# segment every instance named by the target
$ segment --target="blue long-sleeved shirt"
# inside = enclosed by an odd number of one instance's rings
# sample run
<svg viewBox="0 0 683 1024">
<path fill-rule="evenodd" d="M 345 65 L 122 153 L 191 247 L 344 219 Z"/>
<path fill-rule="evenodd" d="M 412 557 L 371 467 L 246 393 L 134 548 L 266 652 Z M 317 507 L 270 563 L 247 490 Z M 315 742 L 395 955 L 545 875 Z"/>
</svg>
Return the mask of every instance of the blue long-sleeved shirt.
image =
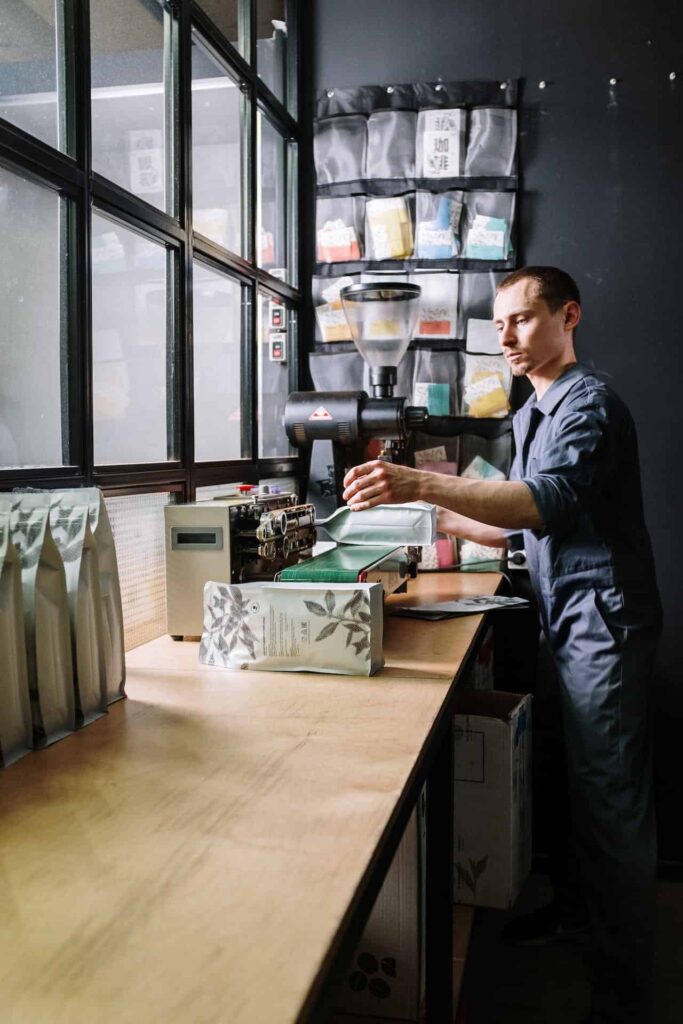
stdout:
<svg viewBox="0 0 683 1024">
<path fill-rule="evenodd" d="M 531 490 L 544 524 L 542 531 L 523 531 L 531 582 L 539 595 L 559 588 L 565 583 L 575 586 L 612 586 L 652 593 L 653 600 L 658 603 L 652 550 L 644 521 L 637 442 L 633 420 L 623 401 L 602 381 L 579 363 L 569 368 L 537 401 L 534 394 L 517 413 L 512 424 L 517 448 L 510 479 L 523 481 Z"/>
</svg>

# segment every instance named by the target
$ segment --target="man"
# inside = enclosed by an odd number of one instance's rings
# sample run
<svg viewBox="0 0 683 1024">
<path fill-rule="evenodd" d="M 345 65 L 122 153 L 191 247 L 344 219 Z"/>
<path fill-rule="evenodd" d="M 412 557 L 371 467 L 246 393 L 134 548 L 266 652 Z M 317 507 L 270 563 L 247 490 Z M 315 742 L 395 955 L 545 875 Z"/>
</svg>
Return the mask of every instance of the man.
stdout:
<svg viewBox="0 0 683 1024">
<path fill-rule="evenodd" d="M 576 360 L 573 337 L 581 315 L 579 290 L 568 274 L 551 267 L 527 267 L 510 274 L 499 286 L 493 311 L 503 353 L 515 376 L 527 375 L 535 391 L 513 420 L 516 454 L 509 481 L 480 481 L 429 473 L 376 461 L 353 468 L 346 476 L 344 498 L 353 510 L 384 503 L 422 499 L 441 506 L 440 527 L 447 532 L 490 546 L 503 547 L 509 533 L 523 531 L 530 578 L 539 606 L 542 629 L 552 652 L 560 684 L 573 830 L 581 887 L 594 938 L 591 1022 L 598 1024 L 645 1024 L 649 1018 L 656 846 L 650 763 L 648 685 L 660 624 L 660 608 L 650 544 L 643 518 L 637 443 L 631 415 L 616 394 Z"/>
</svg>

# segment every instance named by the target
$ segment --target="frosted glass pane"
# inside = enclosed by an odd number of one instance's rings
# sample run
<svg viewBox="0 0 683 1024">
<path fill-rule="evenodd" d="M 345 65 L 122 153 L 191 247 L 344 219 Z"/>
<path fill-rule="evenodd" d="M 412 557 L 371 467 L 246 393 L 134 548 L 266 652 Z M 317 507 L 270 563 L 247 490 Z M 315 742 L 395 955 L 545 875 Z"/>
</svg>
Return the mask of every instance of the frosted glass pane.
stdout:
<svg viewBox="0 0 683 1024">
<path fill-rule="evenodd" d="M 44 188 L 0 166 L 0 223 L 2 227 L 0 260 L 0 468 L 62 466 L 62 431 L 60 333 L 60 198 L 54 191 Z"/>
<path fill-rule="evenodd" d="M 259 153 L 258 238 L 259 242 L 258 265 L 284 279 L 289 280 L 287 269 L 286 204 L 286 141 L 276 128 L 259 112 L 258 118 L 259 136 Z"/>
<path fill-rule="evenodd" d="M 92 64 L 92 162 L 94 170 L 159 209 L 170 209 L 171 196 L 166 197 L 165 108 L 163 11 L 161 3 L 154 0 L 90 0 Z"/>
<path fill-rule="evenodd" d="M 193 332 L 195 444 L 195 460 L 200 461 L 228 460 L 241 458 L 241 285 L 228 277 L 212 270 L 200 263 L 195 263 L 193 274 L 193 296 L 194 328 Z"/>
<path fill-rule="evenodd" d="M 258 356 L 258 389 L 259 457 L 265 458 L 290 455 L 294 452 L 289 444 L 283 425 L 284 407 L 290 390 L 289 357 L 295 344 L 296 314 L 279 302 L 259 293 L 258 308 L 258 327 L 259 333 Z M 284 348 L 285 359 L 273 359 L 273 336 L 284 335 L 280 343 Z"/>
<path fill-rule="evenodd" d="M 243 256 L 242 207 L 242 141 L 240 131 L 242 107 L 247 104 L 237 83 L 194 37 L 192 48 L 192 142 L 193 226 L 196 231 L 235 253 Z"/>
<path fill-rule="evenodd" d="M 167 443 L 167 254 L 164 246 L 143 237 L 117 223 L 93 213 L 92 240 L 92 273 L 94 452 L 96 465 L 162 462 L 168 458 Z"/>
<path fill-rule="evenodd" d="M 56 18 L 61 22 L 63 10 L 63 0 L 14 0 L 0 3 L 0 117 L 55 148 L 65 148 L 64 140 L 60 135 L 57 83 L 58 60 Z"/>
</svg>

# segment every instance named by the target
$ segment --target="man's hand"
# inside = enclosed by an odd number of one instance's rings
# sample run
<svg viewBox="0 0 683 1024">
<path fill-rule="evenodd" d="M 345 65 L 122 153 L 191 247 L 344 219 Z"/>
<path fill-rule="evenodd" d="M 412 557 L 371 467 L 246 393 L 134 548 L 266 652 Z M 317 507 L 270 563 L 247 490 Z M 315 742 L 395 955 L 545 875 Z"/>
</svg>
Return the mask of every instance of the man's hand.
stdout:
<svg viewBox="0 0 683 1024">
<path fill-rule="evenodd" d="M 345 476 L 343 498 L 352 510 L 359 511 L 380 504 L 391 504 L 419 500 L 421 479 L 426 475 L 417 470 L 378 460 L 374 460 L 351 469 Z"/>
</svg>

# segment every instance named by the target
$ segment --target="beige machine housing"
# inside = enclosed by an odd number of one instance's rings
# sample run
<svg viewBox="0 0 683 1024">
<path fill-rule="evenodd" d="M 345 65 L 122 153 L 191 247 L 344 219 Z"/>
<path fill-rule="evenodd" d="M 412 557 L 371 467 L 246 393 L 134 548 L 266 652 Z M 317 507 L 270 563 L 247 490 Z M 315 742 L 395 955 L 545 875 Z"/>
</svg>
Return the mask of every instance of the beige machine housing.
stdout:
<svg viewBox="0 0 683 1024">
<path fill-rule="evenodd" d="M 165 530 L 167 629 L 171 636 L 200 636 L 203 628 L 203 592 L 205 583 L 209 580 L 231 582 L 230 505 L 239 503 L 240 499 L 234 501 L 215 501 L 165 507 Z"/>
</svg>

